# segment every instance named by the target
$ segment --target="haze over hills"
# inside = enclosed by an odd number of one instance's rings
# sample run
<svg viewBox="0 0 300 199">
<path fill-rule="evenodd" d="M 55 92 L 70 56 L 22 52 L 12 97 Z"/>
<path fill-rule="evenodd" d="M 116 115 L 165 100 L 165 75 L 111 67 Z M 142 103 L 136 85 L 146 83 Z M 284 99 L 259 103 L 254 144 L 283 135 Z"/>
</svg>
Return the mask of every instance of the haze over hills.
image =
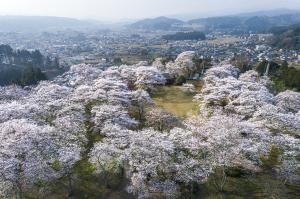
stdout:
<svg viewBox="0 0 300 199">
<path fill-rule="evenodd" d="M 300 14 L 300 10 L 296 10 L 281 8 L 282 9 L 266 10 L 255 11 L 253 12 L 248 12 L 236 14 L 236 16 L 252 17 L 255 16 L 267 16 L 272 17 L 281 15 L 296 14 Z"/>
<path fill-rule="evenodd" d="M 264 31 L 274 26 L 286 26 L 300 23 L 300 11 L 285 9 L 261 11 L 248 13 L 244 13 L 233 15 L 202 18 L 196 18 L 186 21 L 171 17 L 167 17 L 163 16 L 154 18 L 149 18 L 141 20 L 129 20 L 111 23 L 107 22 L 106 23 L 95 20 L 82 20 L 63 17 L 41 16 L 0 16 L 0 32 L 28 32 L 49 31 L 53 31 L 70 29 L 77 30 L 126 27 L 134 29 L 157 30 L 186 30 L 186 26 L 197 25 L 204 28 L 203 31 L 209 31 L 212 29 L 220 29 L 225 30 L 234 28 L 244 32 L 251 31 Z"/>
<path fill-rule="evenodd" d="M 242 16 L 246 17 L 261 16 L 276 16 L 280 15 L 293 14 L 300 13 L 300 10 L 296 10 L 284 8 L 279 8 L 281 9 L 262 10 L 253 11 L 247 12 L 229 12 L 221 14 L 218 12 L 202 12 L 190 13 L 186 13 L 171 15 L 167 15 L 167 17 L 171 18 L 175 18 L 183 21 L 187 21 L 195 19 L 204 18 L 216 17 L 229 16 Z"/>
<path fill-rule="evenodd" d="M 128 27 L 137 29 L 164 30 L 173 30 L 175 29 L 180 30 L 180 27 L 185 27 L 190 26 L 191 29 L 193 25 L 197 25 L 197 28 L 202 27 L 203 31 L 219 30 L 228 31 L 233 31 L 237 33 L 250 32 L 248 31 L 257 32 L 262 32 L 267 31 L 271 28 L 275 26 L 287 26 L 295 24 L 300 23 L 300 12 L 298 11 L 283 9 L 278 10 L 264 11 L 234 15 L 193 19 L 188 21 L 183 21 L 172 18 L 162 17 L 142 20 L 134 23 Z"/>
<path fill-rule="evenodd" d="M 98 22 L 92 21 L 87 21 L 79 20 L 71 18 L 60 17 L 44 16 L 0 16 L 0 32 L 26 32 L 47 31 L 51 31 L 69 29 L 78 29 L 93 28 L 99 26 Z"/>
<path fill-rule="evenodd" d="M 255 16 L 251 17 L 237 16 L 230 16 L 218 17 L 204 18 L 188 21 L 189 24 L 200 24 L 205 27 L 205 30 L 216 30 L 216 29 L 228 31 L 232 30 L 236 30 L 238 32 L 250 32 L 248 31 L 257 32 L 262 32 L 267 31 L 271 28 L 275 26 L 286 26 L 295 24 L 300 23 L 300 14 L 285 14 L 287 15 L 269 16 Z"/>
<path fill-rule="evenodd" d="M 146 19 L 139 21 L 136 22 L 130 25 L 129 26 L 129 27 L 137 29 L 150 29 L 169 30 L 173 28 L 175 24 L 184 24 L 184 22 L 180 20 L 172 18 L 165 17 L 161 16 L 163 17 L 159 17 L 152 19 Z"/>
</svg>

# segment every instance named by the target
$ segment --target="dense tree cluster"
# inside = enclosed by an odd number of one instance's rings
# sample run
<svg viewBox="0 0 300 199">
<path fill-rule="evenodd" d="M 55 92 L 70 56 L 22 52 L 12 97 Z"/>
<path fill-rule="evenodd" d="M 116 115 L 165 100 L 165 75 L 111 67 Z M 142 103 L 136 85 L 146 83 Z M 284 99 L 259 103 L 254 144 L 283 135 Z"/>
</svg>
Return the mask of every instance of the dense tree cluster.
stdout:
<svg viewBox="0 0 300 199">
<path fill-rule="evenodd" d="M 268 65 L 269 64 L 269 74 L 268 74 L 274 83 L 275 91 L 280 92 L 284 91 L 288 89 L 299 91 L 300 91 L 300 80 L 299 75 L 300 77 L 300 71 L 293 67 L 289 67 L 287 62 L 280 63 L 272 62 L 274 61 L 269 62 L 265 60 L 258 64 L 257 68 L 256 66 L 256 71 L 260 73 L 259 74 L 263 75 L 265 72 Z"/>
<path fill-rule="evenodd" d="M 204 68 L 195 62 L 195 52 L 193 51 L 187 51 L 178 55 L 178 57 L 174 60 L 176 61 L 170 61 L 164 64 L 162 63 L 163 59 L 157 59 L 151 64 L 161 72 L 164 73 L 170 83 L 174 83 L 180 85 L 186 81 L 186 79 L 192 76 L 197 72 Z"/>
<path fill-rule="evenodd" d="M 37 183 L 46 183 L 60 178 L 70 172 L 75 163 L 79 161 L 87 149 L 88 141 L 88 132 L 91 131 L 96 134 L 102 134 L 106 126 L 117 125 L 123 128 L 133 128 L 139 123 L 129 116 L 128 110 L 136 108 L 142 117 L 147 106 L 153 103 L 148 93 L 141 88 L 149 89 L 156 85 L 161 85 L 165 84 L 165 77 L 154 67 L 141 65 L 113 67 L 105 71 L 84 64 L 72 66 L 68 72 L 51 81 L 45 81 L 34 87 L 28 87 L 22 88 L 15 86 L 1 87 L 0 110 L 1 143 L 0 147 L 1 169 L 0 181 L 1 189 L 1 196 L 6 197 L 14 196 L 21 197 L 31 187 Z M 135 90 L 131 90 L 128 86 L 133 86 Z"/>
<path fill-rule="evenodd" d="M 59 70 L 59 63 L 58 58 L 54 58 L 46 57 L 37 50 L 33 51 L 23 50 L 14 50 L 8 45 L 0 45 L 0 85 L 5 85 L 14 84 L 23 85 L 21 86 L 28 85 L 37 84 L 38 81 L 47 79 L 46 75 L 43 71 L 51 69 L 54 70 Z"/>
<path fill-rule="evenodd" d="M 51 59 L 50 57 L 45 57 L 44 54 L 43 56 L 39 50 L 30 51 L 22 49 L 23 50 L 14 50 L 8 45 L 0 45 L 0 63 L 5 64 L 16 65 L 20 65 L 29 64 L 34 67 L 45 68 L 52 68 L 59 67 L 58 59 L 56 58 Z"/>
<path fill-rule="evenodd" d="M 285 165 L 294 165 L 294 173 L 298 168 L 299 162 L 295 164 L 299 152 L 299 139 L 300 119 L 298 114 L 300 102 L 299 99 L 299 93 L 291 91 L 286 91 L 275 96 L 269 91 L 270 81 L 268 78 L 259 76 L 258 72 L 250 71 L 240 74 L 236 68 L 231 65 L 217 66 L 207 71 L 206 76 L 204 79 L 205 83 L 202 93 L 197 95 L 196 99 L 201 101 L 201 111 L 202 115 L 210 120 L 215 117 L 221 115 L 227 119 L 232 118 L 241 125 L 239 132 L 240 143 L 249 147 L 243 147 L 244 158 L 248 156 L 248 160 L 254 161 L 253 165 L 260 165 L 261 161 L 259 157 L 266 153 L 274 146 L 280 147 L 283 151 L 281 158 Z M 251 132 L 246 131 L 251 127 Z M 249 144 L 243 143 L 245 141 L 250 142 Z M 281 168 L 284 170 L 289 168 Z M 220 123 L 215 126 L 220 126 Z"/>
<path fill-rule="evenodd" d="M 83 64 L 74 66 L 66 73 L 52 81 L 45 81 L 33 88 L 21 88 L 13 86 L 0 87 L 0 198 L 21 197 L 29 190 L 37 189 L 39 194 L 52 191 L 46 188 L 48 183 L 71 175 L 72 169 L 80 161 L 88 161 L 92 166 L 94 174 L 108 177 L 114 175 L 128 178 L 127 191 L 141 198 L 151 198 L 158 197 L 175 198 L 179 196 L 184 188 L 192 191 L 195 184 L 203 183 L 218 170 L 224 171 L 228 168 L 239 166 L 254 172 L 260 170 L 265 165 L 272 168 L 268 156 L 277 145 L 282 151 L 280 158 L 281 164 L 276 165 L 278 174 L 288 181 L 294 180 L 299 163 L 297 159 L 300 143 L 299 93 L 287 91 L 276 96 L 269 92 L 270 80 L 260 76 L 254 71 L 249 71 L 243 74 L 236 68 L 230 65 L 216 66 L 208 70 L 205 75 L 203 91 L 194 97 L 200 104 L 200 114 L 181 122 L 175 117 L 164 110 L 153 107 L 153 101 L 146 90 L 151 91 L 155 86 L 162 85 L 166 82 L 164 74 L 175 75 L 186 75 L 193 70 L 193 52 L 187 52 L 178 56 L 175 62 L 164 65 L 156 63 L 149 67 L 145 62 L 130 66 L 124 65 L 109 68 L 105 71 Z M 70 176 L 68 190 L 72 192 L 72 179 Z M 220 190 L 224 186 L 224 182 L 220 184 Z M 98 135 L 98 139 L 92 138 Z M 189 84 L 184 87 L 190 88 Z"/>
<path fill-rule="evenodd" d="M 135 131 L 127 130 L 116 130 L 121 127 L 108 127 L 116 132 L 105 139 L 105 144 L 101 143 L 94 148 L 91 155 L 91 161 L 95 163 L 100 172 L 110 167 L 114 168 L 118 167 L 124 169 L 131 182 L 128 190 L 133 193 L 138 194 L 140 198 L 150 198 L 157 195 L 173 198 L 180 193 L 180 186 L 188 186 L 195 182 L 200 183 L 206 181 L 209 176 L 219 169 L 224 169 L 234 167 L 242 167 L 251 171 L 258 171 L 267 163 L 263 157 L 268 157 L 275 145 L 283 151 L 280 158 L 283 163 L 279 165 L 278 175 L 287 180 L 294 179 L 298 167 L 297 156 L 299 152 L 299 127 L 300 121 L 297 113 L 299 109 L 298 93 L 290 91 L 274 96 L 267 89 L 272 85 L 269 79 L 260 76 L 252 70 L 241 75 L 238 69 L 230 65 L 226 65 L 213 68 L 207 71 L 205 79 L 205 86 L 201 94 L 195 97 L 201 101 L 201 115 L 186 120 L 183 128 L 174 127 L 168 128 L 160 128 L 161 120 L 166 124 L 172 124 L 173 120 L 169 121 L 164 119 L 164 113 L 158 110 L 150 111 L 146 117 L 150 122 L 156 120 L 156 128 L 161 132 L 156 132 L 150 129 L 138 131 L 138 138 Z M 161 152 L 156 154 L 155 149 Z M 220 189 L 224 186 L 221 182 Z M 156 143 L 153 147 L 152 142 Z"/>
</svg>

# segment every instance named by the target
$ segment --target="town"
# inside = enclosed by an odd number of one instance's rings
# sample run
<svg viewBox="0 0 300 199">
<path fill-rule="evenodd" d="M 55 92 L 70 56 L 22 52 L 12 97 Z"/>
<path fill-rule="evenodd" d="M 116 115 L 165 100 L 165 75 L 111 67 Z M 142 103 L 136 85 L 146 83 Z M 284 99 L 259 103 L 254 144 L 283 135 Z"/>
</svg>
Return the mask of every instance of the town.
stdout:
<svg viewBox="0 0 300 199">
<path fill-rule="evenodd" d="M 132 64 L 141 61 L 149 61 L 153 60 L 157 57 L 176 58 L 177 55 L 185 51 L 195 51 L 197 55 L 201 58 L 209 59 L 215 62 L 229 61 L 233 59 L 237 56 L 246 56 L 252 64 L 265 60 L 279 60 L 289 62 L 291 65 L 299 67 L 300 59 L 300 51 L 276 48 L 268 46 L 268 41 L 272 35 L 270 34 L 259 34 L 229 35 L 224 32 L 211 33 L 206 35 L 207 39 L 203 41 L 188 40 L 178 41 L 170 41 L 163 39 L 163 35 L 175 33 L 168 31 L 150 31 L 125 29 L 117 30 L 108 30 L 98 30 L 82 32 L 69 30 L 57 32 L 46 32 L 30 34 L 22 33 L 0 33 L 0 43 L 8 44 L 17 49 L 38 49 L 44 54 L 53 57 L 58 57 L 62 66 L 69 67 L 72 65 L 82 63 L 93 64 L 103 68 L 124 63 Z"/>
</svg>

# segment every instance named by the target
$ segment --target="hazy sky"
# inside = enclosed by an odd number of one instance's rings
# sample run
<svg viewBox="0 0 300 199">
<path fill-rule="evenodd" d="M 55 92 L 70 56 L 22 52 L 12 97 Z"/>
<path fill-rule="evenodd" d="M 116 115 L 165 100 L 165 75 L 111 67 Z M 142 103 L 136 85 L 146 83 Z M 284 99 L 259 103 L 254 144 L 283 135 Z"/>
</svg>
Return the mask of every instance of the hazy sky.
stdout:
<svg viewBox="0 0 300 199">
<path fill-rule="evenodd" d="M 0 15 L 25 15 L 58 16 L 80 18 L 85 18 L 103 20 L 108 20 L 131 19 L 151 17 L 166 15 L 170 15 L 194 13 L 201 15 L 217 15 L 238 13 L 246 11 L 263 10 L 267 9 L 282 8 L 300 9 L 300 0 L 0 0 Z"/>
</svg>

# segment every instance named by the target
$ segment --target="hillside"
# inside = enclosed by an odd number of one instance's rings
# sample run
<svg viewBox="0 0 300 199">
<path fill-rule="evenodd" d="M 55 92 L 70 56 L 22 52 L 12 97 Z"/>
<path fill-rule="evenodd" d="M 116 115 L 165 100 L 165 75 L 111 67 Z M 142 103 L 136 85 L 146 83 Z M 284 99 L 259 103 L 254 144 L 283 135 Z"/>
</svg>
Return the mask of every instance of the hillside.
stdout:
<svg viewBox="0 0 300 199">
<path fill-rule="evenodd" d="M 287 27 L 280 27 L 274 28 L 273 27 L 272 32 L 274 35 L 271 41 L 271 45 L 275 47 L 280 48 L 296 50 L 300 50 L 300 24 L 296 25 L 295 25 Z"/>
<path fill-rule="evenodd" d="M 173 18 L 161 17 L 149 19 L 145 19 L 132 24 L 127 27 L 135 29 L 154 30 L 169 30 L 178 31 L 182 30 L 189 31 L 195 30 L 194 27 L 204 27 L 200 30 L 208 32 L 213 31 L 223 31 L 228 33 L 237 34 L 249 33 L 250 32 L 256 33 L 269 32 L 270 29 L 275 26 L 287 26 L 296 24 L 300 22 L 300 12 L 285 10 L 280 10 L 276 11 L 264 11 L 252 13 L 248 13 L 236 15 L 204 18 L 193 19 L 186 22 Z"/>
<path fill-rule="evenodd" d="M 145 19 L 129 25 L 130 28 L 138 29 L 155 30 L 169 30 L 174 29 L 174 26 L 179 24 L 183 24 L 184 22 L 180 20 L 171 18 L 163 17 L 159 17 L 157 18 L 149 19 Z"/>
<path fill-rule="evenodd" d="M 294 14 L 289 14 L 274 16 L 263 16 L 265 15 L 257 16 L 230 16 L 218 17 L 204 18 L 196 19 L 188 21 L 188 24 L 196 24 L 204 26 L 207 31 L 219 30 L 234 33 L 246 33 L 250 31 L 253 32 L 264 32 L 269 31 L 269 29 L 275 26 L 283 26 L 292 25 L 300 22 L 300 16 L 299 12 Z"/>
</svg>

